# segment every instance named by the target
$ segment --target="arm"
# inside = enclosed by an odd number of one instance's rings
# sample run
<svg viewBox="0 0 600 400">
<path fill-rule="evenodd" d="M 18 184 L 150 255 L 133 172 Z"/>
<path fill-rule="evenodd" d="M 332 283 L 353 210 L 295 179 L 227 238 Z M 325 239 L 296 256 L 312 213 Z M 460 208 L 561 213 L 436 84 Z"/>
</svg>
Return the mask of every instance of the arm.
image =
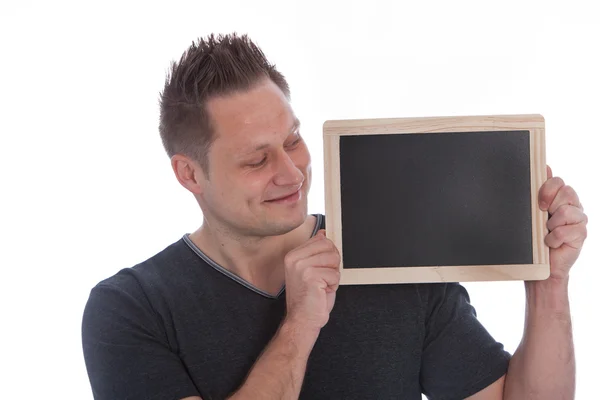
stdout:
<svg viewBox="0 0 600 400">
<path fill-rule="evenodd" d="M 508 372 L 504 377 L 480 392 L 468 398 L 469 400 L 558 399 L 573 399 L 575 388 L 575 369 L 574 350 L 566 282 L 543 281 L 542 285 L 536 285 L 536 282 L 525 282 L 527 303 L 524 335 L 520 344 L 510 361 Z"/>
<path fill-rule="evenodd" d="M 575 370 L 574 349 L 566 281 L 555 282 L 551 280 L 540 282 L 526 282 L 526 293 L 527 301 L 525 331 L 522 341 L 512 359 L 508 370 L 505 386 L 504 399 L 521 399 L 525 398 L 540 399 L 565 399 L 574 398 L 575 386 Z"/>
<path fill-rule="evenodd" d="M 548 181 L 544 183 L 539 193 L 540 208 L 548 211 L 551 216 L 547 224 L 549 232 L 544 241 L 550 248 L 550 277 L 544 281 L 525 282 L 526 296 L 526 311 L 525 330 L 521 343 L 511 360 L 504 382 L 498 382 L 471 398 L 476 400 L 507 399 L 573 399 L 575 394 L 575 369 L 574 348 L 568 294 L 568 278 L 570 269 L 579 255 L 587 234 L 587 217 L 576 193 L 559 178 L 552 178 L 552 170 L 548 167 Z"/>
<path fill-rule="evenodd" d="M 541 210 L 547 210 L 550 216 L 547 225 L 549 232 L 544 241 L 550 248 L 550 277 L 545 281 L 526 282 L 526 295 L 527 301 L 525 334 L 510 366 L 505 385 L 505 399 L 523 398 L 523 394 L 535 399 L 573 399 L 575 391 L 575 369 L 574 348 L 568 294 L 569 271 L 579 255 L 587 234 L 586 224 L 588 220 L 576 192 L 560 178 L 553 178 L 551 169 L 547 167 L 548 179 L 539 191 L 539 203 Z"/>
<path fill-rule="evenodd" d="M 253 367 L 246 381 L 238 391 L 230 397 L 231 400 L 252 399 L 297 399 L 300 393 L 309 355 L 318 336 L 318 332 L 309 333 L 290 323 L 284 322 L 275 336 Z"/>
<path fill-rule="evenodd" d="M 254 399 L 298 399 L 301 389 L 308 359 L 322 327 L 327 323 L 334 303 L 340 277 L 339 269 L 340 259 L 339 253 L 333 242 L 325 237 L 323 229 L 318 234 L 286 256 L 285 263 L 285 271 L 287 315 L 275 336 L 254 365 L 243 385 L 230 398 L 231 400 Z"/>
<path fill-rule="evenodd" d="M 258 399 L 297 399 L 299 396 L 309 355 L 318 336 L 318 331 L 307 332 L 290 322 L 284 321 L 270 343 L 254 365 L 245 382 L 238 391 L 227 399 L 231 400 Z M 203 400 L 199 397 L 189 397 L 181 400 Z"/>
</svg>

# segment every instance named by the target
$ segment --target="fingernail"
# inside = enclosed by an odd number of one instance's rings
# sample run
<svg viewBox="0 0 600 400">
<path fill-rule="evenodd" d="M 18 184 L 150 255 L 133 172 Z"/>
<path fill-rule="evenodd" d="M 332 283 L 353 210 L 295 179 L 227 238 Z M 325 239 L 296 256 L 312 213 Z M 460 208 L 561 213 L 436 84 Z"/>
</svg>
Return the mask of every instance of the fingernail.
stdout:
<svg viewBox="0 0 600 400">
<path fill-rule="evenodd" d="M 542 210 L 546 210 L 548 206 L 549 205 L 545 202 L 544 201 L 540 202 L 540 207 Z"/>
</svg>

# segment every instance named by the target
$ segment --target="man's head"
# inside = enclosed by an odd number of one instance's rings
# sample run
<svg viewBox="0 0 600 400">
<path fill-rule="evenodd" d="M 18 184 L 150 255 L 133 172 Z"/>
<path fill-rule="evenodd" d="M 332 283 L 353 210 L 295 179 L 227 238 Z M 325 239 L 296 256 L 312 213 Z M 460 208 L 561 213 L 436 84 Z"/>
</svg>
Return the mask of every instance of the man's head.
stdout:
<svg viewBox="0 0 600 400">
<path fill-rule="evenodd" d="M 232 234 L 265 236 L 286 233 L 303 223 L 307 213 L 307 196 L 311 178 L 310 157 L 307 149 L 298 132 L 299 124 L 289 104 L 289 89 L 284 77 L 267 60 L 261 50 L 245 36 L 229 35 L 216 37 L 212 36 L 192 44 L 177 63 L 173 63 L 161 95 L 160 110 L 160 135 L 177 177 L 181 184 L 193 193 L 199 202 L 206 220 L 215 222 L 230 230 Z M 274 200 L 293 193 L 296 195 L 282 201 Z"/>
</svg>

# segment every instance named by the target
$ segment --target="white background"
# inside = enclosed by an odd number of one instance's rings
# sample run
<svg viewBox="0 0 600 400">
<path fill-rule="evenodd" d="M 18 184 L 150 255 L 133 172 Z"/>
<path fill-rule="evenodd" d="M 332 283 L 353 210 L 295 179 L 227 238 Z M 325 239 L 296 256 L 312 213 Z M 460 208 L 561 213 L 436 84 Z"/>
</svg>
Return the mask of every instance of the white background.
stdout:
<svg viewBox="0 0 600 400">
<path fill-rule="evenodd" d="M 144 260 L 199 226 L 202 215 L 192 196 L 176 182 L 157 132 L 158 98 L 170 60 L 178 57 L 194 39 L 212 32 L 248 32 L 284 74 L 291 85 L 293 106 L 301 121 L 313 158 L 314 182 L 309 204 L 311 212 L 324 212 L 321 127 L 325 119 L 540 113 L 546 117 L 547 158 L 554 171 L 578 191 L 590 220 L 588 241 L 571 275 L 570 287 L 578 370 L 578 400 L 597 396 L 598 359 L 598 266 L 600 242 L 596 226 L 600 216 L 598 115 L 600 86 L 600 15 L 593 1 L 342 1 L 215 1 L 165 2 L 3 1 L 0 10 L 0 166 L 1 366 L 0 399 L 35 396 L 51 399 L 91 399 L 91 394 L 82 355 L 80 333 L 81 315 L 91 287 L 100 280 Z M 521 338 L 524 314 L 523 282 L 466 284 L 479 316 L 492 335 L 513 352 Z"/>
</svg>

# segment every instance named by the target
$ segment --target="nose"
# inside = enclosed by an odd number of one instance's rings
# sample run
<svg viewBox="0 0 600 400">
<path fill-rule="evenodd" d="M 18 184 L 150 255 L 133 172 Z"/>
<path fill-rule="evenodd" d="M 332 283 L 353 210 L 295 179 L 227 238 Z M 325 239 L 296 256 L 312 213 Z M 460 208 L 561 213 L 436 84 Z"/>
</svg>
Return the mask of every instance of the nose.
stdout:
<svg viewBox="0 0 600 400">
<path fill-rule="evenodd" d="M 276 174 L 273 180 L 276 185 L 283 186 L 289 186 L 300 185 L 304 180 L 304 176 L 301 170 L 297 167 L 292 159 L 287 152 L 284 151 L 278 158 L 277 169 Z"/>
</svg>

